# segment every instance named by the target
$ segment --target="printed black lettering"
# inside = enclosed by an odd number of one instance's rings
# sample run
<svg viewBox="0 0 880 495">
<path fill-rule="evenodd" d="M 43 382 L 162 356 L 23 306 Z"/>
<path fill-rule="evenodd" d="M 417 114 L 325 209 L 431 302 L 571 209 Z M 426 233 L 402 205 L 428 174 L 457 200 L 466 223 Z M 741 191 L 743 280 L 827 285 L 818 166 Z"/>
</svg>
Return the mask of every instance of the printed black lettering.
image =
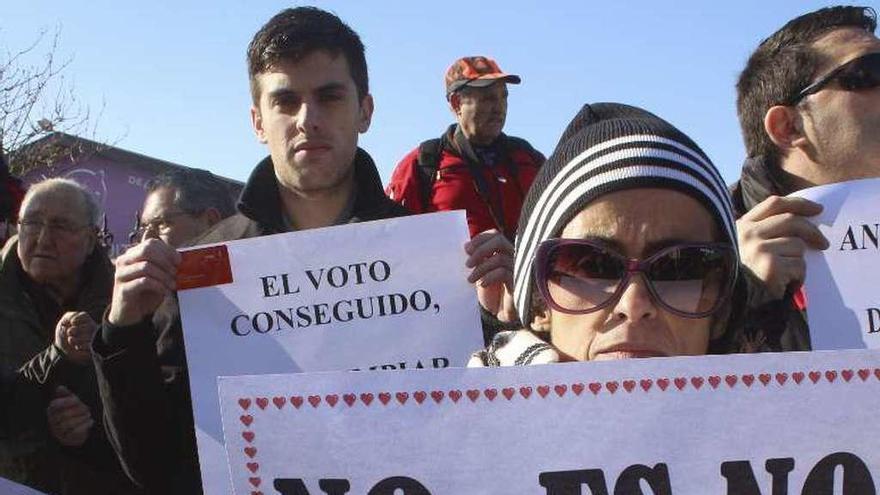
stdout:
<svg viewBox="0 0 880 495">
<path fill-rule="evenodd" d="M 322 278 L 323 278 L 324 269 L 322 267 L 318 272 L 317 278 L 314 274 L 312 270 L 306 270 L 305 272 L 309 280 L 313 286 L 316 291 L 320 288 Z"/>
<path fill-rule="evenodd" d="M 234 317 L 231 322 L 230 327 L 231 325 L 231 331 L 236 335 L 241 336 L 245 336 L 249 334 L 250 330 L 243 332 L 239 330 L 237 321 L 242 318 L 246 321 L 248 320 L 248 315 L 242 314 Z"/>
<path fill-rule="evenodd" d="M 875 249 L 880 248 L 880 245 L 878 245 L 878 228 L 880 228 L 880 224 L 874 224 L 873 226 L 869 225 L 862 225 L 862 249 L 867 249 L 866 240 L 872 244 Z"/>
<path fill-rule="evenodd" d="M 607 487 L 603 471 L 599 469 L 591 469 L 589 470 L 578 470 L 568 471 L 546 472 L 540 473 L 538 479 L 541 486 L 545 488 L 547 495 L 582 495 L 582 486 L 586 485 L 590 490 L 591 495 L 608 495 Z"/>
<path fill-rule="evenodd" d="M 321 325 L 330 323 L 331 321 L 327 316 L 326 310 L 329 308 L 327 304 L 316 304 L 312 306 L 314 307 L 315 325 Z"/>
<path fill-rule="evenodd" d="M 643 493 L 640 487 L 640 480 L 646 480 L 654 495 L 672 495 L 667 465 L 658 462 L 653 468 L 643 465 L 633 465 L 626 468 L 619 476 L 615 484 L 614 495 L 626 495 L 638 493 Z"/>
<path fill-rule="evenodd" d="M 377 282 L 384 282 L 389 278 L 391 273 L 390 266 L 386 261 L 378 260 L 371 263 L 369 267 L 369 274 L 371 279 Z"/>
<path fill-rule="evenodd" d="M 262 282 L 263 292 L 265 298 L 279 296 L 280 292 L 275 289 L 274 282 L 277 276 L 273 275 L 269 275 L 271 276 L 259 277 Z"/>
<path fill-rule="evenodd" d="M 273 484 L 274 488 L 282 495 L 311 495 L 306 487 L 302 479 L 274 479 Z M 319 482 L 319 487 L 325 495 L 344 495 L 348 493 L 350 489 L 350 484 L 348 480 L 344 479 L 321 479 Z"/>
<path fill-rule="evenodd" d="M 330 268 L 327 273 L 327 280 L 330 285 L 335 288 L 339 288 L 343 287 L 347 285 L 348 279 L 348 273 L 343 267 L 339 266 L 335 266 Z"/>
<path fill-rule="evenodd" d="M 281 320 L 290 328 L 295 328 L 293 317 L 293 308 L 287 308 L 285 314 L 285 310 L 276 309 L 274 312 L 276 324 L 279 330 L 281 329 Z"/>
<path fill-rule="evenodd" d="M 397 315 L 404 312 L 408 306 L 406 297 L 399 293 L 396 293 L 388 295 L 390 306 L 390 315 Z"/>
<path fill-rule="evenodd" d="M 375 485 L 368 493 L 368 495 L 431 495 L 427 488 L 417 481 L 411 478 L 401 476 L 397 476 L 384 479 Z M 401 489 L 402 493 L 396 491 Z"/>
<path fill-rule="evenodd" d="M 312 318 L 307 306 L 301 306 L 296 309 L 296 314 L 299 319 L 297 323 L 298 327 L 306 327 L 311 326 L 312 322 Z"/>
<path fill-rule="evenodd" d="M 856 243 L 854 236 L 851 225 L 847 230 L 841 243 L 839 250 L 842 251 L 847 250 L 846 246 L 849 245 L 849 250 L 857 250 L 859 249 Z"/>
<path fill-rule="evenodd" d="M 252 324 L 252 328 L 258 333 L 267 333 L 274 328 L 274 323 L 271 315 L 265 312 L 261 312 L 254 315 L 251 320 Z M 265 326 L 261 326 L 259 322 L 261 316 L 265 322 Z"/>
<path fill-rule="evenodd" d="M 727 495 L 762 495 L 749 461 L 728 461 L 721 464 L 721 474 L 727 481 Z M 794 468 L 794 458 L 773 458 L 766 461 L 765 466 L 766 471 L 772 475 L 772 488 L 771 495 L 788 495 L 788 475 Z"/>
<path fill-rule="evenodd" d="M 835 471 L 838 466 L 842 468 L 842 495 L 876 495 L 876 489 L 869 469 L 861 459 L 853 454 L 845 452 L 838 452 L 827 456 L 820 460 L 808 474 L 802 490 L 802 495 L 834 495 L 834 481 Z"/>
<path fill-rule="evenodd" d="M 356 263 L 348 265 L 349 272 L 351 272 L 354 268 L 355 282 L 356 285 L 360 285 L 364 283 L 362 268 L 364 268 L 368 265 L 365 263 Z"/>
<path fill-rule="evenodd" d="M 283 294 L 287 295 L 296 294 L 300 293 L 300 288 L 298 285 L 292 292 L 290 289 L 289 279 L 289 275 L 285 273 L 281 275 L 282 284 L 283 288 Z"/>
<path fill-rule="evenodd" d="M 430 294 L 426 291 L 421 289 L 412 293 L 409 299 L 410 306 L 414 310 L 419 312 L 427 310 L 431 304 L 431 298 Z"/>
<path fill-rule="evenodd" d="M 869 324 L 869 328 L 868 333 L 875 333 L 880 332 L 880 308 L 869 308 L 867 309 Z"/>
</svg>

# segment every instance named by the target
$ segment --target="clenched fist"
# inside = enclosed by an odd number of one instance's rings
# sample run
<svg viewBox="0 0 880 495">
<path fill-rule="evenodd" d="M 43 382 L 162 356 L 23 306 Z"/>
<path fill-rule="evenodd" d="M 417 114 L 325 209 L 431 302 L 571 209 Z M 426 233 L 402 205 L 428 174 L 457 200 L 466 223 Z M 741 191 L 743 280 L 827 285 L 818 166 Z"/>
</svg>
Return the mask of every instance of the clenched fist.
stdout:
<svg viewBox="0 0 880 495">
<path fill-rule="evenodd" d="M 97 325 L 86 312 L 66 312 L 60 319 L 56 326 L 54 343 L 68 359 L 77 364 L 85 364 L 90 362 L 91 354 L 90 343 L 97 330 Z"/>
</svg>

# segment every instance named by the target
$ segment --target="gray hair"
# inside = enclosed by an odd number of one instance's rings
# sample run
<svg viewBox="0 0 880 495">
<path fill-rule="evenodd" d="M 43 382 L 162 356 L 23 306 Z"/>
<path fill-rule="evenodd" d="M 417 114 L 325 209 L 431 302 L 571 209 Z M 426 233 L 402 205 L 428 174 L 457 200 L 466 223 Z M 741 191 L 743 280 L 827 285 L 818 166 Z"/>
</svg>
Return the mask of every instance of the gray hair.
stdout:
<svg viewBox="0 0 880 495">
<path fill-rule="evenodd" d="M 230 190 L 218 177 L 205 170 L 182 168 L 163 173 L 153 179 L 148 183 L 147 190 L 148 195 L 156 190 L 166 188 L 174 191 L 176 205 L 184 211 L 191 213 L 198 213 L 212 208 L 217 209 L 223 219 L 232 215 L 236 212 Z"/>
<path fill-rule="evenodd" d="M 74 180 L 66 178 L 48 178 L 30 186 L 23 199 L 20 211 L 24 211 L 25 206 L 29 203 L 31 199 L 39 194 L 51 194 L 59 191 L 70 192 L 80 196 L 86 215 L 86 219 L 89 225 L 99 227 L 101 219 L 101 209 L 95 196 L 87 189 L 82 185 Z"/>
</svg>

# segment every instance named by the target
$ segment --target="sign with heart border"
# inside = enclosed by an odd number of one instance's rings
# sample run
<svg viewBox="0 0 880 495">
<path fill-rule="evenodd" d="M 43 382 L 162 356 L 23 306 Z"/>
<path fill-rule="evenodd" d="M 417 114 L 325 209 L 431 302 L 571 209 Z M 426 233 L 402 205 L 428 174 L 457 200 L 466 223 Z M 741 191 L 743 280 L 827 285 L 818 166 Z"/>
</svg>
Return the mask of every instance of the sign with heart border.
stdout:
<svg viewBox="0 0 880 495">
<path fill-rule="evenodd" d="M 269 493 L 327 493 L 321 487 L 335 486 L 333 493 L 492 494 L 643 493 L 634 487 L 650 485 L 656 494 L 769 493 L 784 480 L 791 493 L 829 493 L 842 482 L 846 493 L 874 493 L 880 476 L 880 422 L 875 421 L 880 402 L 880 352 L 867 350 L 644 359 L 494 368 L 454 368 L 393 373 L 313 373 L 294 375 L 221 377 L 218 381 L 229 462 L 236 494 Z M 262 409 L 255 404 L 277 400 L 284 405 Z M 290 397 L 308 397 L 294 403 Z"/>
</svg>

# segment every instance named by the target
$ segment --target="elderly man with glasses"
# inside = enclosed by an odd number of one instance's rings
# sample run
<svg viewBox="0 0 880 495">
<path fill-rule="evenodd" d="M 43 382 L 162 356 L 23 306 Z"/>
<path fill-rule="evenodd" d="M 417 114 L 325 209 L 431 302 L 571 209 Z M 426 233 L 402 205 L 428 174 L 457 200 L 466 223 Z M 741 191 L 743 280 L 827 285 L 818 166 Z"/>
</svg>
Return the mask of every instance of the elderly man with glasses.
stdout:
<svg viewBox="0 0 880 495">
<path fill-rule="evenodd" d="M 181 169 L 159 175 L 149 183 L 143 209 L 138 219 L 138 228 L 130 235 L 132 243 L 136 243 L 149 238 L 161 239 L 172 247 L 178 248 L 199 237 L 221 220 L 234 214 L 235 210 L 230 190 L 215 176 L 209 172 L 197 169 Z"/>
<path fill-rule="evenodd" d="M 97 226 L 100 215 L 99 207 L 93 196 L 79 184 L 67 179 L 49 179 L 32 186 L 24 197 L 18 217 L 18 235 L 11 238 L 0 254 L 0 372 L 6 374 L 18 369 L 35 384 L 39 384 L 48 406 L 36 407 L 30 414 L 46 423 L 54 440 L 42 435 L 15 435 L 0 442 L 0 475 L 51 493 L 126 493 L 131 486 L 125 479 L 100 428 L 94 425 L 100 417 L 94 371 L 91 365 L 90 342 L 109 299 L 112 288 L 113 270 L 108 258 L 97 244 Z M 83 447 L 79 450 L 70 450 L 63 447 Z"/>
<path fill-rule="evenodd" d="M 825 249 L 829 243 L 806 217 L 818 214 L 822 206 L 803 199 L 782 197 L 798 190 L 813 186 L 864 178 L 880 177 L 880 40 L 875 36 L 876 14 L 870 7 L 838 6 L 818 10 L 793 19 L 762 43 L 751 56 L 738 81 L 738 112 L 748 155 L 739 181 L 733 192 L 734 203 L 741 217 L 738 221 L 739 241 L 750 289 L 747 330 L 756 345 L 768 350 L 810 350 L 809 333 L 805 317 L 806 297 L 801 287 L 806 271 L 803 255 L 806 249 Z"/>
</svg>

